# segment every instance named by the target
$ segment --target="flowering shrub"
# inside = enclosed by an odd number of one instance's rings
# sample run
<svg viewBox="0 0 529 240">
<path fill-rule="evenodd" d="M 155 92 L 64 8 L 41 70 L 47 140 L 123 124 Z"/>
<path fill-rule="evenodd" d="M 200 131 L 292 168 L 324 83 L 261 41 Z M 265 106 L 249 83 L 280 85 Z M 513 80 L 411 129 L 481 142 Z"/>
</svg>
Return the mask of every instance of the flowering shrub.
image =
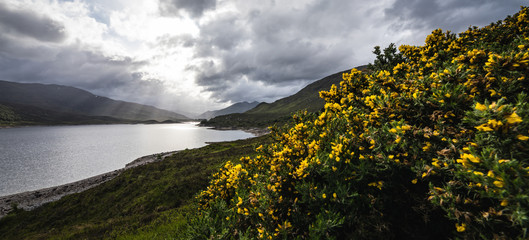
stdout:
<svg viewBox="0 0 529 240">
<path fill-rule="evenodd" d="M 324 110 L 318 114 L 300 113 L 294 115 L 292 128 L 273 129 L 274 144 L 258 147 L 259 157 L 244 158 L 237 164 L 229 162 L 214 176 L 209 187 L 198 196 L 201 216 L 191 228 L 195 238 L 308 238 L 312 239 L 375 238 L 529 238 L 529 115 L 527 74 L 529 70 L 529 9 L 524 7 L 516 15 L 482 28 L 471 28 L 458 36 L 438 29 L 426 38 L 424 46 L 400 46 L 397 54 L 392 44 L 383 54 L 378 48 L 376 62 L 365 73 L 355 69 L 343 74 L 343 82 L 319 94 L 326 102 Z"/>
</svg>

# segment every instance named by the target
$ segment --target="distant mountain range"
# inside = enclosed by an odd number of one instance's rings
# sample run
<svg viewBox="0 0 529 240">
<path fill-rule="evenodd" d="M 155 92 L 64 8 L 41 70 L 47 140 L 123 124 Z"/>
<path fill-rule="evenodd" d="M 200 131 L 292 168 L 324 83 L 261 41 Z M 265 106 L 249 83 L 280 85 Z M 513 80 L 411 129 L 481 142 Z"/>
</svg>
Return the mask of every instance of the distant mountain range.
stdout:
<svg viewBox="0 0 529 240">
<path fill-rule="evenodd" d="M 190 119 L 184 115 L 150 106 L 134 103 L 110 99 L 110 98 L 98 96 L 84 90 L 67 86 L 51 84 L 25 83 L 19 83 L 4 81 L 0 80 L 0 122 L 18 121 L 24 124 L 40 124 L 71 124 L 96 123 L 161 122 L 165 121 L 174 122 L 185 121 Z"/>
<path fill-rule="evenodd" d="M 150 106 L 134 103 L 115 100 L 95 95 L 87 91 L 72 87 L 51 84 L 23 83 L 8 82 L 0 80 L 0 125 L 15 121 L 21 124 L 78 124 L 101 123 L 129 123 L 144 122 L 148 123 L 187 121 L 191 119 L 180 114 Z M 319 96 L 319 91 L 328 90 L 333 84 L 338 85 L 342 78 L 342 73 L 350 70 L 346 70 L 323 78 L 308 85 L 295 94 L 278 100 L 272 103 L 246 102 L 240 102 L 223 109 L 205 112 L 196 118 L 201 119 L 209 119 L 202 122 L 203 125 L 223 128 L 230 127 L 265 127 L 275 124 L 283 124 L 287 122 L 293 113 L 302 110 L 306 110 L 310 112 L 318 112 L 323 108 L 324 102 Z M 365 70 L 366 66 L 359 66 L 358 70 Z"/>
<path fill-rule="evenodd" d="M 203 113 L 196 118 L 200 119 L 210 119 L 217 116 L 225 115 L 235 113 L 242 113 L 247 111 L 255 107 L 260 103 L 256 101 L 250 103 L 248 102 L 242 102 L 236 103 L 226 108 L 218 110 L 212 111 L 208 111 Z"/>
<path fill-rule="evenodd" d="M 318 112 L 324 107 L 324 100 L 319 97 L 319 92 L 325 90 L 329 90 L 333 84 L 338 86 L 342 79 L 342 73 L 351 71 L 347 70 L 345 71 L 336 73 L 316 81 L 308 85 L 295 94 L 278 100 L 272 103 L 261 103 L 254 108 L 242 113 L 237 113 L 219 116 L 213 118 L 207 121 L 200 123 L 207 126 L 212 126 L 221 128 L 228 127 L 264 127 L 276 124 L 281 124 L 286 123 L 293 113 L 302 110 L 306 110 L 310 112 Z M 356 69 L 365 70 L 368 66 L 360 66 Z"/>
</svg>

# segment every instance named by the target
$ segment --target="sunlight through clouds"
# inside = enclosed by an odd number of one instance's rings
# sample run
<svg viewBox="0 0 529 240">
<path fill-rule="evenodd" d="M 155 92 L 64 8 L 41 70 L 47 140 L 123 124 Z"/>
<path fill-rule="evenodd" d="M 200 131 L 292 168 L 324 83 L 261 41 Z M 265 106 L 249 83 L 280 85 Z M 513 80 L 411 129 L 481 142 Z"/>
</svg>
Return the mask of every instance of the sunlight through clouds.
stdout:
<svg viewBox="0 0 529 240">
<path fill-rule="evenodd" d="M 482 26 L 516 12 L 525 1 L 511 0 L 500 3 L 496 1 L 448 1 L 388 0 L 372 2 L 341 0 L 336 1 L 310 0 L 303 1 L 181 0 L 72 0 L 4 0 L 0 5 L 0 79 L 19 82 L 53 83 L 82 88 L 96 94 L 116 99 L 154 105 L 174 111 L 199 113 L 224 107 L 239 101 L 273 101 L 293 94 L 309 83 L 331 74 L 371 62 L 374 56 L 371 52 L 376 44 L 385 47 L 390 43 L 420 45 L 431 30 L 439 27 L 454 32 L 464 31 L 470 25 Z"/>
</svg>

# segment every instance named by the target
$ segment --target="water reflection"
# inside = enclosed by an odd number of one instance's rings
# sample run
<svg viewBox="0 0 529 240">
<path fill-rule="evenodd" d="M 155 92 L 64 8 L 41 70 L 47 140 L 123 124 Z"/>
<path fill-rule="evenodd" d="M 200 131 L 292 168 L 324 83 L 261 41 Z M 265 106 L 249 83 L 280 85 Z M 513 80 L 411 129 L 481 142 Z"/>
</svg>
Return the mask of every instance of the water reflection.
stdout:
<svg viewBox="0 0 529 240">
<path fill-rule="evenodd" d="M 94 125 L 72 126 L 31 127 L 0 129 L 0 196 L 64 184 L 121 168 L 126 164 L 139 157 L 151 154 L 204 146 L 205 142 L 224 141 L 247 138 L 253 135 L 242 131 L 220 131 L 199 127 L 194 123 L 182 123 L 180 124 L 125 125 Z"/>
</svg>

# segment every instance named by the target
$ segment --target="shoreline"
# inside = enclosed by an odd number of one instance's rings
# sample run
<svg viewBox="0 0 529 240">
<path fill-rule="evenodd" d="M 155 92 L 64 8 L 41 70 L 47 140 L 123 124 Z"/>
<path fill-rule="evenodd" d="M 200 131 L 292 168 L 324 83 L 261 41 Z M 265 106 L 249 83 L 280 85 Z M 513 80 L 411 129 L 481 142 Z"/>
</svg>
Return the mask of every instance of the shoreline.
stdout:
<svg viewBox="0 0 529 240">
<path fill-rule="evenodd" d="M 44 204 L 59 200 L 63 197 L 69 195 L 82 192 L 97 186 L 113 179 L 118 176 L 123 172 L 128 169 L 164 160 L 167 157 L 179 152 L 179 150 L 175 151 L 157 153 L 140 157 L 126 164 L 125 167 L 109 172 L 98 175 L 73 182 L 41 189 L 34 190 L 2 196 L 0 196 L 0 219 L 6 216 L 14 210 L 14 206 L 19 209 L 27 211 L 32 210 Z M 270 130 L 266 128 L 248 128 L 226 127 L 219 128 L 217 127 L 213 127 L 214 130 L 239 130 L 253 134 L 255 138 L 270 133 Z M 206 142 L 206 144 L 210 144 L 213 142 Z"/>
<path fill-rule="evenodd" d="M 255 137 L 259 137 L 270 133 L 271 131 L 270 129 L 266 128 L 253 128 L 233 127 L 224 127 L 210 126 L 199 124 L 197 126 L 210 128 L 211 129 L 221 131 L 238 130 L 253 134 Z"/>
<path fill-rule="evenodd" d="M 77 181 L 61 185 L 35 190 L 18 193 L 4 196 L 0 196 L 0 219 L 8 215 L 12 210 L 13 212 L 15 206 L 19 209 L 27 211 L 34 209 L 44 204 L 58 200 L 65 196 L 82 192 L 97 186 L 105 182 L 112 180 L 126 170 L 151 163 L 161 161 L 170 156 L 178 152 L 179 151 L 172 151 L 153 154 L 138 158 L 125 165 L 125 167 L 109 172 L 98 175 Z"/>
</svg>

